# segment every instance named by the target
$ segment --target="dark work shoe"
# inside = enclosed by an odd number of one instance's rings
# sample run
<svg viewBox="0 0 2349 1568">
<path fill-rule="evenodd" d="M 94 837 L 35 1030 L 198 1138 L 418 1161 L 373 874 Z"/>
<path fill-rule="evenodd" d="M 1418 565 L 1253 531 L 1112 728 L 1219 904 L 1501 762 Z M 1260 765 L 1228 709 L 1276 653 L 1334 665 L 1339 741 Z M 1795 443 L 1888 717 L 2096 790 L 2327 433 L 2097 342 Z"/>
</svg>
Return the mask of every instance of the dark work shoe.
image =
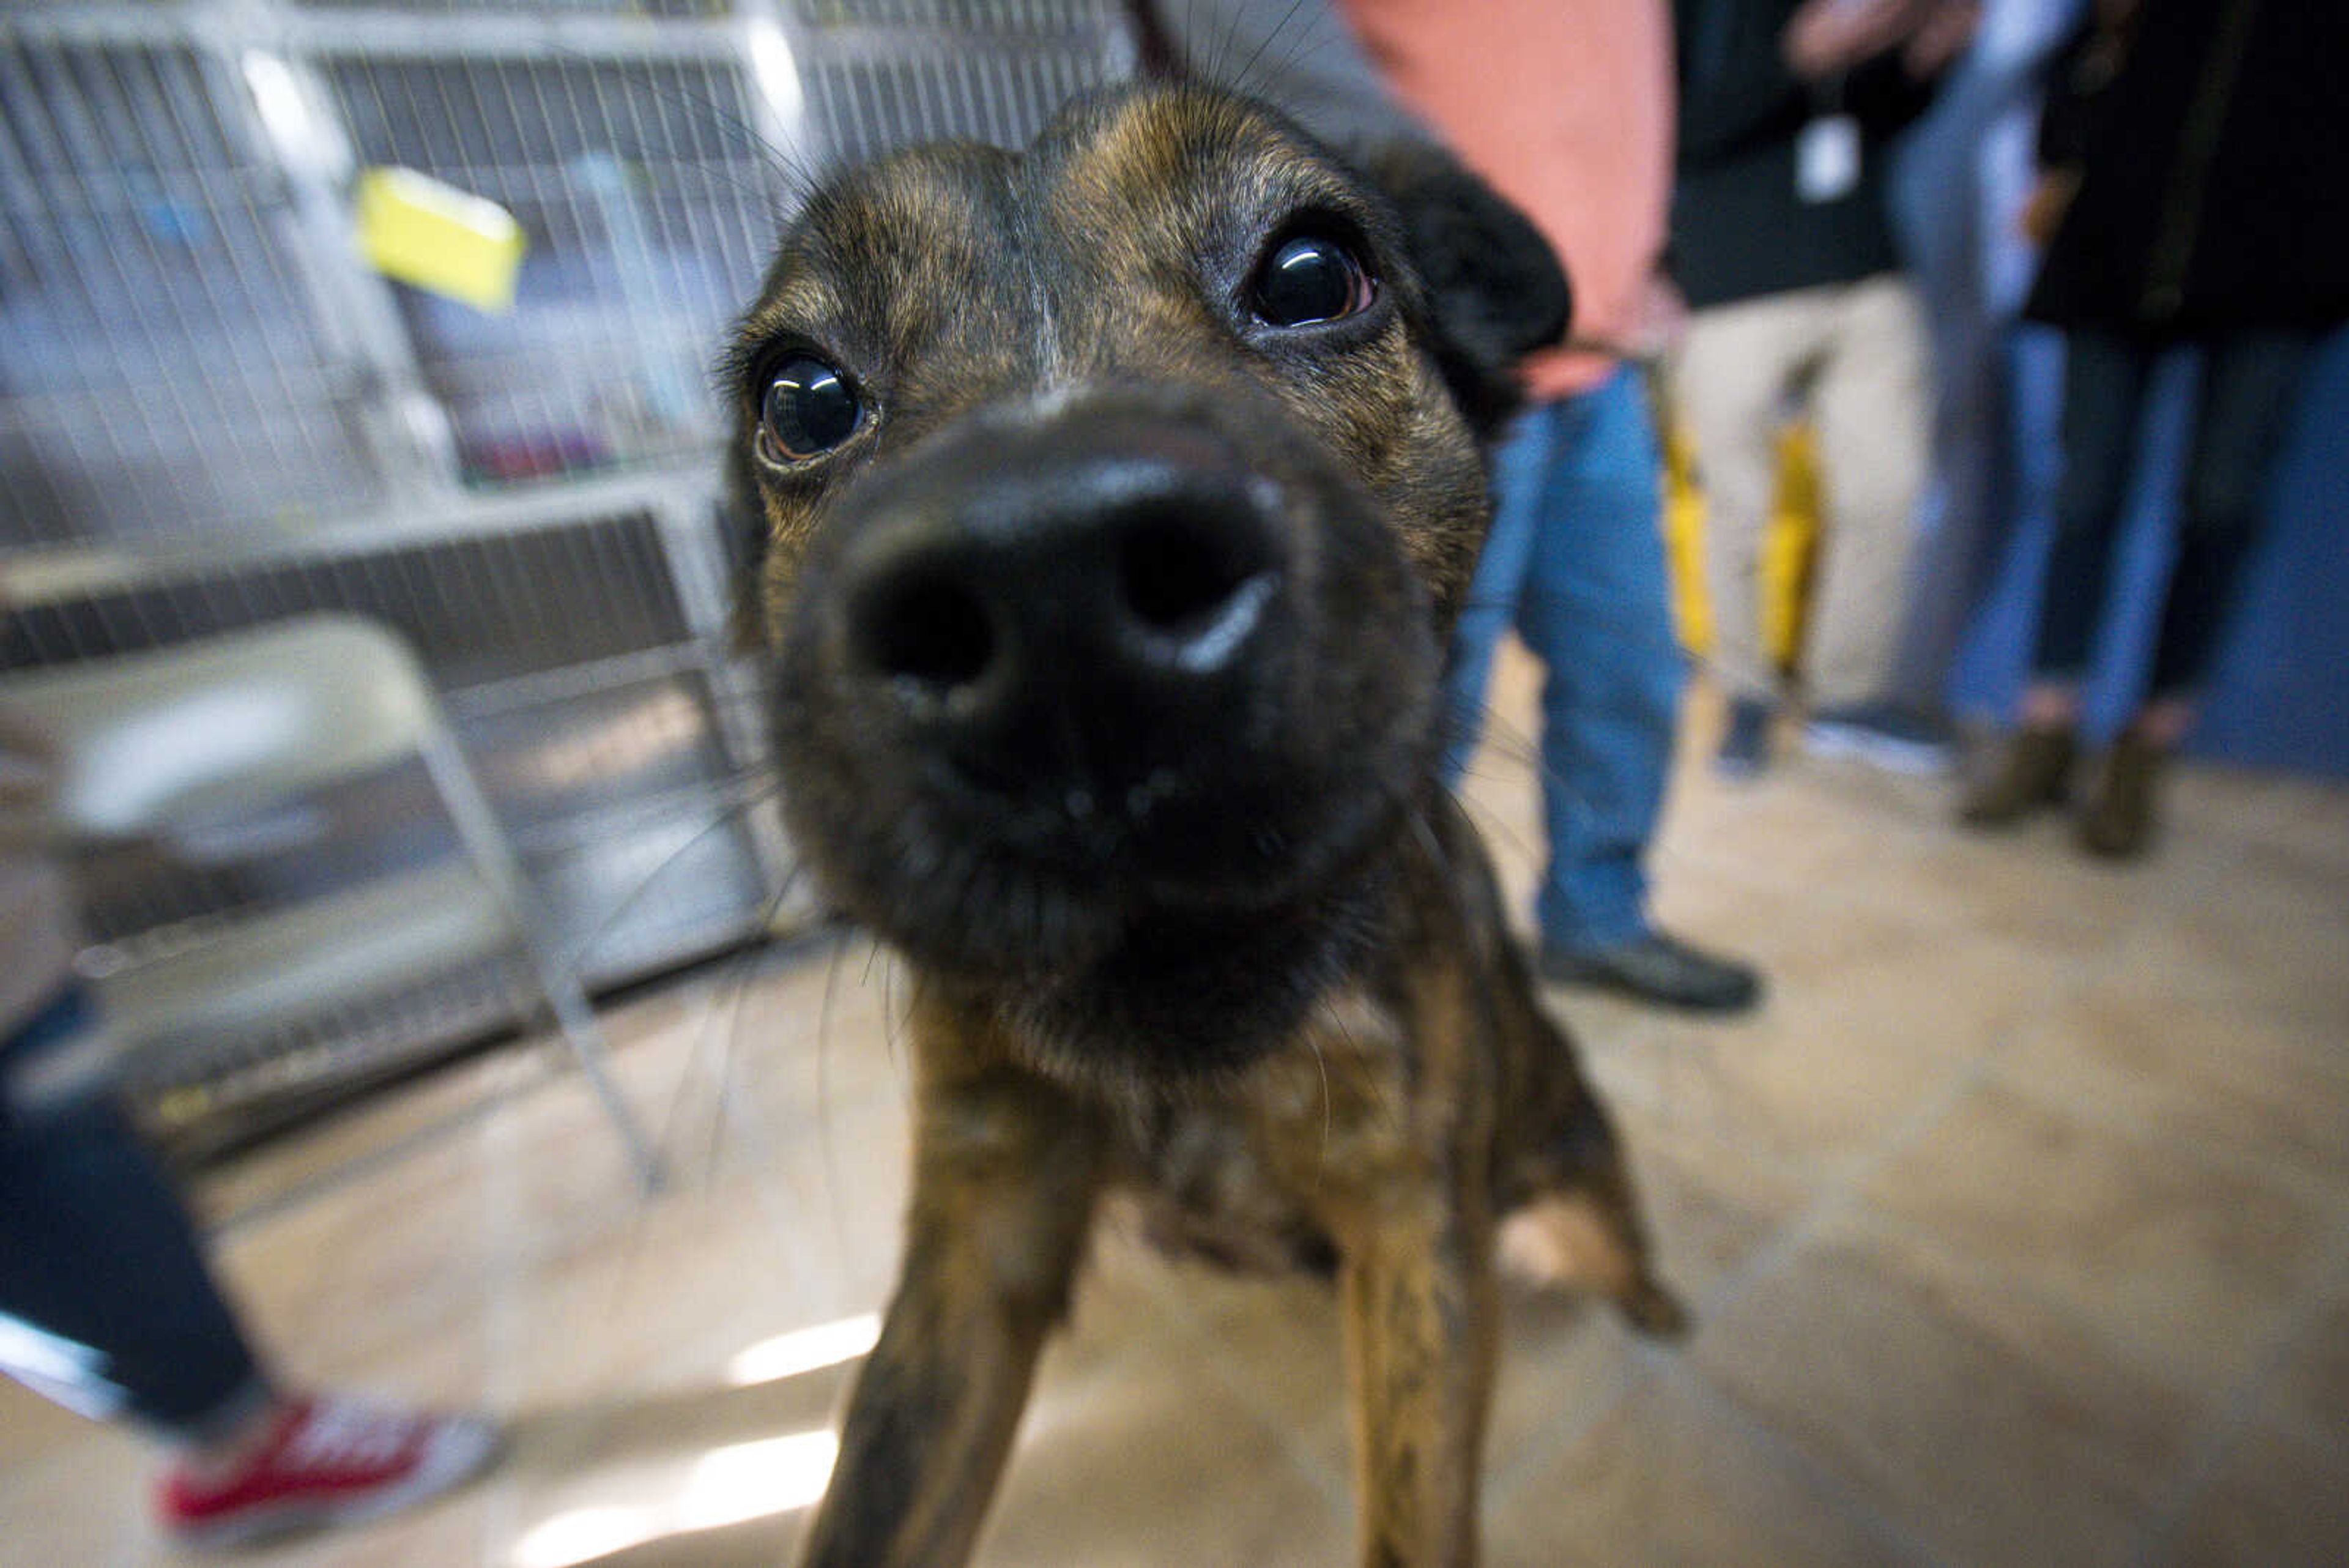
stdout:
<svg viewBox="0 0 2349 1568">
<path fill-rule="evenodd" d="M 1961 822 L 1977 827 L 2004 826 L 2044 807 L 2059 805 L 2066 799 L 2076 753 L 2075 737 L 2070 728 L 2023 728 L 1993 742 L 1962 794 L 1958 813 Z"/>
<path fill-rule="evenodd" d="M 2105 858 L 2126 859 L 2140 857 L 2149 846 L 2156 827 L 2156 797 L 2158 778 L 2168 756 L 2164 750 L 2132 728 L 2115 739 L 2076 825 L 2079 843 L 2090 853 Z"/>
<path fill-rule="evenodd" d="M 1542 978 L 1549 982 L 1608 990 L 1658 1005 L 1701 1012 L 1726 1013 L 1747 1010 L 1760 999 L 1764 983 L 1753 967 L 1704 952 L 1660 931 L 1650 930 L 1620 943 L 1596 949 L 1577 949 L 1544 941 L 1537 964 Z"/>
<path fill-rule="evenodd" d="M 1735 698 L 1729 704 L 1727 722 L 1715 757 L 1715 771 L 1722 778 L 1748 781 L 1766 770 L 1770 760 L 1770 729 L 1773 713 L 1771 705 L 1755 699 Z"/>
</svg>

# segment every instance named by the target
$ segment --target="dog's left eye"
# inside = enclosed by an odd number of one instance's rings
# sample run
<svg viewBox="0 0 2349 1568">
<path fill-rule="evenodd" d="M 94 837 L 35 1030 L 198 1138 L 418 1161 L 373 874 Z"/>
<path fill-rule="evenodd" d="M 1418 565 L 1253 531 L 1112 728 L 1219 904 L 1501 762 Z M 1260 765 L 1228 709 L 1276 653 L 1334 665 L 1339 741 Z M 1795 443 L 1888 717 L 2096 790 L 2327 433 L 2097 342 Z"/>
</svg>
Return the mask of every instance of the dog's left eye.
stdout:
<svg viewBox="0 0 2349 1568">
<path fill-rule="evenodd" d="M 1335 241 L 1313 237 L 1297 237 L 1285 242 L 1266 259 L 1253 285 L 1251 305 L 1257 317 L 1268 325 L 1286 328 L 1342 319 L 1367 308 L 1375 297 L 1375 286 L 1366 268 L 1351 251 Z"/>
<path fill-rule="evenodd" d="M 838 446 L 855 431 L 862 416 L 862 403 L 854 388 L 836 368 L 812 357 L 801 354 L 779 366 L 762 396 L 760 441 L 771 462 L 803 462 Z"/>
</svg>

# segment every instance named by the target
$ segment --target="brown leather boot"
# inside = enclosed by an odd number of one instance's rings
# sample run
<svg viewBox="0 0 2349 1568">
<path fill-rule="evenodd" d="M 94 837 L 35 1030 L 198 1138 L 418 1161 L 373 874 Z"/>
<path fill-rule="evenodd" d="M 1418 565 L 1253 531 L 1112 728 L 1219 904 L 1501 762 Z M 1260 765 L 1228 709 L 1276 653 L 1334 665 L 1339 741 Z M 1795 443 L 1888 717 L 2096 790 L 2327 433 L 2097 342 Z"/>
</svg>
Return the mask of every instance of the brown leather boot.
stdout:
<svg viewBox="0 0 2349 1568">
<path fill-rule="evenodd" d="M 2067 728 L 2023 728 L 1998 741 L 1986 766 L 1974 775 L 1961 797 L 1958 814 L 1961 821 L 1971 826 L 1992 827 L 2007 826 L 2041 808 L 2062 804 L 2066 798 L 2076 750 L 2074 732 Z"/>
<path fill-rule="evenodd" d="M 2167 759 L 2167 751 L 2132 726 L 2116 738 L 2106 757 L 2095 785 L 2077 821 L 2078 840 L 2085 850 L 2102 857 L 2123 859 L 2139 857 L 2149 846 L 2155 832 L 2158 781 Z"/>
</svg>

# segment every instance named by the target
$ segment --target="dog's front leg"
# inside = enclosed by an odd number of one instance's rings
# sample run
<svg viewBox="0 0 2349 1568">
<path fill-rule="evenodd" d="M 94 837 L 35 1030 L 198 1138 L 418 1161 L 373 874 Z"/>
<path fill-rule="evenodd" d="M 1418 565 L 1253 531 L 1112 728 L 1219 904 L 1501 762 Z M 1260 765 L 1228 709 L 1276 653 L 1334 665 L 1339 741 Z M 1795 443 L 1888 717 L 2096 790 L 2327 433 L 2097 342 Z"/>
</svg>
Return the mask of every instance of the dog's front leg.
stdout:
<svg viewBox="0 0 2349 1568">
<path fill-rule="evenodd" d="M 1497 1295 L 1491 1259 L 1490 1222 L 1474 1195 L 1454 1183 L 1426 1180 L 1401 1184 L 1346 1243 L 1340 1278 L 1351 1401 L 1362 1560 L 1367 1568 L 1467 1568 L 1476 1561 L 1477 1476 L 1496 1340 Z"/>
<path fill-rule="evenodd" d="M 837 1466 L 802 1559 L 808 1568 L 952 1568 L 968 1561 L 1011 1441 L 1044 1338 L 1064 1311 L 1100 1178 L 1101 1141 L 1091 1114 L 1040 1080 L 1009 1065 L 941 1075 L 927 1060 L 916 1130 L 914 1189 L 901 1278 L 878 1343 L 859 1378 L 845 1415 Z M 953 1041 L 940 1048 L 925 1038 L 925 1055 L 952 1054 Z"/>
</svg>

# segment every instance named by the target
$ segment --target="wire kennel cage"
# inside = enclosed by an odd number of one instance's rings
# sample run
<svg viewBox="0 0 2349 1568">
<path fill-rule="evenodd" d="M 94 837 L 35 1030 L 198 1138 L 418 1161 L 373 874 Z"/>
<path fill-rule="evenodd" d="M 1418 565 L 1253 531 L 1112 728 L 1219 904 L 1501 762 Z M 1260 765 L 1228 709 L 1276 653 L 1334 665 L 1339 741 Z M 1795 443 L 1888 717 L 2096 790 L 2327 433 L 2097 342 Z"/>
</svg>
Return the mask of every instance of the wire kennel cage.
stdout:
<svg viewBox="0 0 2349 1568">
<path fill-rule="evenodd" d="M 1132 67 L 1123 7 L 1093 0 L 571 0 L 567 3 L 161 0 L 145 4 L 0 6 L 0 670 L 131 651 L 309 610 L 354 610 L 394 624 L 421 650 L 552 918 L 558 947 L 599 987 L 660 971 L 769 929 L 792 859 L 760 787 L 768 763 L 756 670 L 729 651 L 732 566 L 716 473 L 717 411 L 707 367 L 807 176 L 830 162 L 938 135 L 1023 143 L 1069 94 Z M 195 845 L 139 846 L 84 867 L 92 933 L 102 944 L 154 943 L 361 866 L 429 853 L 397 780 L 284 833 L 283 854 L 225 875 Z M 389 1014 L 254 1044 L 237 1061 L 165 1059 L 136 1064 L 137 1086 L 191 1144 L 292 1097 L 313 1098 L 411 1064 L 513 1016 L 512 998 L 463 981 Z M 511 213 L 525 241 L 508 311 L 489 312 L 387 278 L 364 262 L 355 188 L 377 169 L 411 170 Z"/>
</svg>

